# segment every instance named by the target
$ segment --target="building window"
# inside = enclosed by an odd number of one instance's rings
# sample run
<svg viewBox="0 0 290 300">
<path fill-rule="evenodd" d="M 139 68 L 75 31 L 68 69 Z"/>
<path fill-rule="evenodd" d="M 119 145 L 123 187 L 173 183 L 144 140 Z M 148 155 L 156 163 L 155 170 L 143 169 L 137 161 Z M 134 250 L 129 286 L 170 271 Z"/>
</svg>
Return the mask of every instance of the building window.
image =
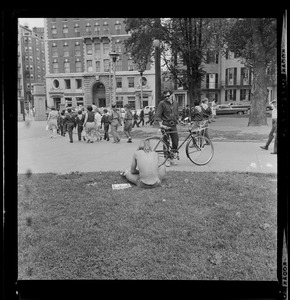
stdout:
<svg viewBox="0 0 290 300">
<path fill-rule="evenodd" d="M 51 29 L 52 37 L 52 38 L 56 38 L 57 36 L 57 30 L 54 25 L 53 27 L 52 25 L 52 31 Z"/>
<path fill-rule="evenodd" d="M 66 60 L 64 63 L 64 72 L 66 73 L 70 73 L 70 65 L 69 61 Z"/>
<path fill-rule="evenodd" d="M 120 34 L 121 32 L 121 25 L 119 21 L 116 21 L 115 28 L 116 34 Z"/>
<path fill-rule="evenodd" d="M 104 22 L 103 27 L 103 34 L 105 35 L 109 34 L 109 27 L 107 22 Z"/>
<path fill-rule="evenodd" d="M 25 56 L 25 61 L 27 61 L 28 63 L 29 57 L 27 56 Z"/>
<path fill-rule="evenodd" d="M 81 56 L 81 46 L 79 44 L 75 44 L 75 55 L 77 56 Z"/>
<path fill-rule="evenodd" d="M 31 62 L 33 62 L 33 56 L 29 56 L 30 63 Z"/>
<path fill-rule="evenodd" d="M 122 71 L 122 59 L 121 61 L 120 59 L 116 61 L 116 71 Z"/>
<path fill-rule="evenodd" d="M 91 26 L 88 22 L 86 25 L 86 35 L 89 36 L 91 35 Z"/>
<path fill-rule="evenodd" d="M 236 85 L 237 83 L 237 68 L 230 68 L 226 69 L 226 85 Z"/>
<path fill-rule="evenodd" d="M 101 53 L 101 44 L 99 43 L 95 43 L 94 45 L 95 57 L 99 57 Z"/>
<path fill-rule="evenodd" d="M 128 71 L 133 71 L 134 69 L 134 64 L 132 59 L 129 59 L 128 62 Z"/>
<path fill-rule="evenodd" d="M 66 38 L 68 37 L 68 29 L 67 25 L 64 25 L 63 28 L 63 37 Z"/>
<path fill-rule="evenodd" d="M 96 22 L 94 26 L 95 35 L 100 35 L 100 26 L 98 22 Z"/>
<path fill-rule="evenodd" d="M 87 72 L 93 72 L 93 69 L 92 60 L 87 60 Z"/>
<path fill-rule="evenodd" d="M 84 104 L 83 97 L 76 97 L 76 102 L 77 106 L 84 106 Z"/>
<path fill-rule="evenodd" d="M 134 77 L 128 77 L 128 88 L 134 88 Z"/>
<path fill-rule="evenodd" d="M 122 79 L 123 78 L 119 77 L 117 78 L 116 79 L 116 87 L 118 88 L 122 88 Z"/>
<path fill-rule="evenodd" d="M 236 101 L 236 90 L 231 89 L 229 90 L 224 91 L 226 92 L 225 95 L 225 101 Z"/>
<path fill-rule="evenodd" d="M 92 43 L 87 43 L 89 44 L 86 44 L 87 55 L 92 55 Z"/>
<path fill-rule="evenodd" d="M 116 107 L 121 108 L 123 107 L 123 100 L 116 100 Z M 118 97 L 115 98 L 118 99 Z"/>
<path fill-rule="evenodd" d="M 247 68 L 241 68 L 241 85 L 251 85 L 251 81 L 250 70 Z"/>
<path fill-rule="evenodd" d="M 71 86 L 70 79 L 64 79 L 65 85 L 65 89 L 71 89 Z"/>
<path fill-rule="evenodd" d="M 108 43 L 103 43 L 103 51 L 104 55 L 108 55 L 110 50 L 110 44 Z"/>
<path fill-rule="evenodd" d="M 77 74 L 78 73 L 82 72 L 82 68 L 81 63 L 80 61 L 76 61 L 75 64 Z"/>
<path fill-rule="evenodd" d="M 110 64 L 109 59 L 104 59 L 103 63 L 104 61 L 104 72 L 109 72 L 110 70 Z"/>
<path fill-rule="evenodd" d="M 96 61 L 96 72 L 100 72 L 101 71 L 100 68 L 100 61 Z"/>
<path fill-rule="evenodd" d="M 250 101 L 251 99 L 250 100 L 251 90 L 249 89 L 241 89 L 240 92 L 240 101 Z"/>
<path fill-rule="evenodd" d="M 115 49 L 116 53 L 122 53 L 122 45 L 120 40 L 117 40 L 115 44 Z"/>
<path fill-rule="evenodd" d="M 80 37 L 80 31 L 78 23 L 77 25 L 76 23 L 74 27 L 75 37 Z"/>
<path fill-rule="evenodd" d="M 72 107 L 72 98 L 70 97 L 66 97 L 65 100 L 66 107 Z"/>
<path fill-rule="evenodd" d="M 206 88 L 209 89 L 217 89 L 218 87 L 218 74 L 216 73 L 210 73 L 206 74 Z"/>
<path fill-rule="evenodd" d="M 59 88 L 59 81 L 56 79 L 54 79 L 53 82 L 53 87 L 55 88 Z"/>
<path fill-rule="evenodd" d="M 69 49 L 67 43 L 65 43 L 63 48 L 64 50 L 64 57 L 69 57 Z"/>
<path fill-rule="evenodd" d="M 82 79 L 76 79 L 76 88 L 78 89 L 82 89 Z"/>
<path fill-rule="evenodd" d="M 130 107 L 131 110 L 135 110 L 136 108 L 136 106 L 135 97 L 128 97 L 128 103 Z"/>
</svg>

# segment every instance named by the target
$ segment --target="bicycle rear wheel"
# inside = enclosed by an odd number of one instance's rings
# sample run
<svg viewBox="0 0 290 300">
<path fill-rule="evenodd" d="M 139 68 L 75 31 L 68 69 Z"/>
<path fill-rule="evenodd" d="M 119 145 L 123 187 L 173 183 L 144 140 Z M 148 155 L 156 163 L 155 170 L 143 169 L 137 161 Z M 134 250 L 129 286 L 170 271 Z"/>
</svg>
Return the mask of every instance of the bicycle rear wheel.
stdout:
<svg viewBox="0 0 290 300">
<path fill-rule="evenodd" d="M 206 164 L 212 159 L 214 152 L 213 144 L 212 143 L 207 137 L 203 136 L 195 136 L 190 139 L 187 143 L 186 148 L 186 154 L 189 159 L 195 164 L 200 166 Z"/>
<path fill-rule="evenodd" d="M 149 140 L 151 147 L 152 150 L 158 153 L 159 159 L 159 166 L 163 165 L 165 163 L 169 156 L 169 150 L 167 145 L 163 140 L 162 138 L 158 137 L 150 137 L 145 140 Z"/>
</svg>

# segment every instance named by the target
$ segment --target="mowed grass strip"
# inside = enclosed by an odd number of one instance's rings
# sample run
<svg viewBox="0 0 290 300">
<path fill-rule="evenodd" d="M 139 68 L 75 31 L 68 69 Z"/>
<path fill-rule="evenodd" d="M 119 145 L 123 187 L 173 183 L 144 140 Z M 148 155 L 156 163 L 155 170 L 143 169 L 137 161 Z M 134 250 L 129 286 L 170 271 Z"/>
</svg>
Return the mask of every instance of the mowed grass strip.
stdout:
<svg viewBox="0 0 290 300">
<path fill-rule="evenodd" d="M 276 240 L 277 206 L 276 175 L 249 173 L 199 173 L 170 171 L 162 186 L 154 189 L 140 189 L 135 186 L 122 190 L 112 190 L 112 184 L 127 182 L 117 172 L 56 174 L 18 175 L 18 239 L 19 279 L 139 279 L 246 280 L 276 280 Z"/>
</svg>

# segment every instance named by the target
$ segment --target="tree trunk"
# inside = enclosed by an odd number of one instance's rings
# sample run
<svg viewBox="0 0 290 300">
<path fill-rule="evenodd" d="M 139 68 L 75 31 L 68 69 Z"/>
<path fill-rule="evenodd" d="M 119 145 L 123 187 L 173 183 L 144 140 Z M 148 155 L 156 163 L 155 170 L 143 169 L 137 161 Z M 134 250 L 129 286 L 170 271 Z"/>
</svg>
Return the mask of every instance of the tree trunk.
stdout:
<svg viewBox="0 0 290 300">
<path fill-rule="evenodd" d="M 261 19 L 251 19 L 252 35 L 254 53 L 253 64 L 253 78 L 252 95 L 250 115 L 248 123 L 248 126 L 256 126 L 267 125 L 266 106 L 267 108 L 267 89 L 266 68 L 266 52 L 265 48 L 262 43 L 262 33 L 260 29 L 261 25 L 260 26 Z"/>
<path fill-rule="evenodd" d="M 254 75 L 253 86 L 252 91 L 253 91 L 252 95 L 250 115 L 248 123 L 248 126 L 256 126 L 267 125 L 267 117 L 266 113 L 267 101 L 267 84 L 265 78 L 266 69 L 263 63 L 261 63 L 256 65 L 254 70 L 253 71 Z"/>
</svg>

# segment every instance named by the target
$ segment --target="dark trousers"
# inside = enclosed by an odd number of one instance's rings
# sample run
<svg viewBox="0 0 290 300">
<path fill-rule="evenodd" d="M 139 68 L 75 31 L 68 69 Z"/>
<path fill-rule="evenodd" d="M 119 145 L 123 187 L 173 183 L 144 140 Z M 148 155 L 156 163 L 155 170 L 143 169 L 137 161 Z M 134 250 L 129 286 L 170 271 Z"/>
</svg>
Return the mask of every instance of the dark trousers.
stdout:
<svg viewBox="0 0 290 300">
<path fill-rule="evenodd" d="M 67 124 L 67 129 L 69 136 L 70 141 L 73 141 L 73 132 L 74 124 L 70 123 Z"/>
<path fill-rule="evenodd" d="M 144 126 L 144 117 L 141 117 L 139 123 L 137 125 L 139 126 L 142 121 L 142 126 Z"/>
<path fill-rule="evenodd" d="M 138 128 L 139 126 L 137 120 L 134 120 L 133 123 L 132 128 L 134 128 L 135 124 Z"/>
<path fill-rule="evenodd" d="M 107 141 L 111 138 L 109 138 L 109 132 L 108 134 L 109 128 L 109 123 L 104 123 L 104 140 L 108 140 Z"/>
<path fill-rule="evenodd" d="M 172 143 L 172 148 L 173 150 L 177 150 L 179 141 L 179 137 L 177 132 L 177 128 L 176 125 L 170 128 L 171 129 L 166 130 L 167 132 L 170 136 Z M 169 143 L 169 142 L 166 136 L 164 139 L 164 140 L 168 145 Z"/>
<path fill-rule="evenodd" d="M 78 125 L 77 129 L 78 137 L 79 142 L 81 139 L 81 134 L 83 130 L 83 125 Z"/>
</svg>

